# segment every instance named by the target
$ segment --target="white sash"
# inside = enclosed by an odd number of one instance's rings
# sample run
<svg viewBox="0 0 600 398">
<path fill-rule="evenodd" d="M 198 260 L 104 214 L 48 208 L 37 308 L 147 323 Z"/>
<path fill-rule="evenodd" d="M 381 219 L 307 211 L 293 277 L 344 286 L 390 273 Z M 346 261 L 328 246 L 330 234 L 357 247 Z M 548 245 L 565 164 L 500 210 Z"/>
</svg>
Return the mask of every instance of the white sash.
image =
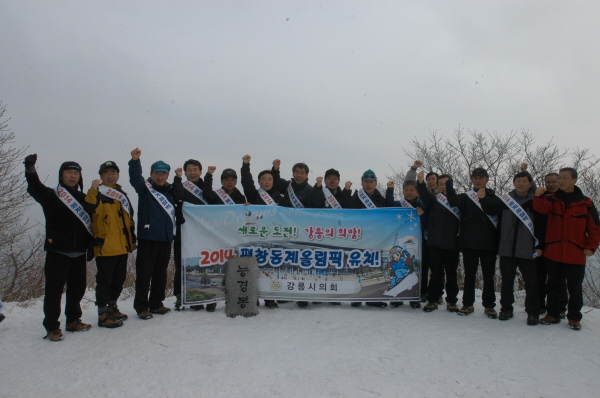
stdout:
<svg viewBox="0 0 600 398">
<path fill-rule="evenodd" d="M 358 196 L 361 201 L 365 206 L 367 208 L 372 209 L 376 208 L 375 204 L 373 202 L 365 191 L 361 188 L 357 193 Z"/>
<path fill-rule="evenodd" d="M 467 195 L 479 208 L 490 220 L 493 224 L 495 228 L 497 228 L 498 220 L 497 216 L 492 216 L 485 213 L 482 208 L 477 194 L 478 193 L 473 190 L 471 190 L 466 193 Z"/>
<path fill-rule="evenodd" d="M 157 191 L 152 187 L 151 183 L 144 179 L 144 181 L 148 189 L 151 194 L 170 217 L 172 221 L 173 227 L 173 233 L 176 234 L 176 227 L 175 208 L 163 194 Z"/>
<path fill-rule="evenodd" d="M 403 196 L 400 200 L 401 207 L 410 208 L 414 208 Z"/>
<path fill-rule="evenodd" d="M 291 181 L 288 185 L 287 190 L 291 203 L 292 204 L 294 208 L 304 208 L 303 204 L 301 202 L 298 198 L 293 190 L 292 185 L 291 187 L 292 182 Z"/>
<path fill-rule="evenodd" d="M 266 205 L 273 206 L 277 206 L 277 204 L 273 199 L 268 193 L 268 192 L 263 189 L 264 188 L 259 187 L 258 192 L 262 199 L 266 204 Z"/>
<path fill-rule="evenodd" d="M 442 194 L 443 193 L 438 193 L 436 196 L 437 201 L 441 204 L 454 215 L 460 220 L 461 216 L 461 214 L 460 210 L 456 207 L 451 207 L 449 204 L 447 197 Z"/>
<path fill-rule="evenodd" d="M 534 226 L 533 222 L 522 207 L 508 194 L 504 194 L 499 197 L 515 215 L 526 227 L 530 232 L 534 240 L 534 246 L 538 246 L 539 242 L 534 233 Z"/>
<path fill-rule="evenodd" d="M 182 184 L 185 189 L 200 200 L 205 204 L 208 205 L 208 203 L 203 196 L 203 191 L 196 185 L 192 182 L 190 181 L 186 181 L 182 183 Z"/>
<path fill-rule="evenodd" d="M 83 224 L 92 237 L 94 236 L 92 226 L 91 218 L 88 213 L 84 210 L 83 206 L 62 186 L 58 186 L 54 189 L 57 196 L 73 213 Z"/>
<path fill-rule="evenodd" d="M 230 196 L 222 189 L 217 189 L 219 190 L 214 191 L 224 203 L 226 205 L 234 205 L 236 204 Z"/>
<path fill-rule="evenodd" d="M 125 195 L 121 192 L 114 188 L 109 187 L 101 184 L 98 188 L 98 192 L 109 198 L 119 201 L 128 215 L 131 215 L 131 209 L 129 201 Z"/>
<path fill-rule="evenodd" d="M 323 186 L 323 190 L 325 197 L 325 198 L 330 205 L 332 209 L 339 209 L 343 208 L 341 206 L 329 189 Z"/>
</svg>

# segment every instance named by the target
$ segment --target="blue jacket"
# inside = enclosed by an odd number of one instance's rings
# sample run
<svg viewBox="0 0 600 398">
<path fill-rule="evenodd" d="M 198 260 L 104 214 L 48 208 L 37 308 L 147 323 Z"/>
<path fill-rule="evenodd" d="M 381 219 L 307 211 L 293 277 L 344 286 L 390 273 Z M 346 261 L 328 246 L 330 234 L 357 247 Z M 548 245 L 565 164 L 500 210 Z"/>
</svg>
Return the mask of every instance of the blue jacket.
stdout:
<svg viewBox="0 0 600 398">
<path fill-rule="evenodd" d="M 129 161 L 129 169 L 130 183 L 138 194 L 138 210 L 137 233 L 137 238 L 141 240 L 167 241 L 172 242 L 174 238 L 173 229 L 173 224 L 170 216 L 163 208 L 156 199 L 152 196 L 145 183 L 142 174 L 142 169 L 140 160 L 132 160 Z M 167 183 L 162 187 L 155 184 L 148 178 L 154 189 L 163 194 L 174 207 L 175 203 L 172 193 L 171 184 Z"/>
</svg>

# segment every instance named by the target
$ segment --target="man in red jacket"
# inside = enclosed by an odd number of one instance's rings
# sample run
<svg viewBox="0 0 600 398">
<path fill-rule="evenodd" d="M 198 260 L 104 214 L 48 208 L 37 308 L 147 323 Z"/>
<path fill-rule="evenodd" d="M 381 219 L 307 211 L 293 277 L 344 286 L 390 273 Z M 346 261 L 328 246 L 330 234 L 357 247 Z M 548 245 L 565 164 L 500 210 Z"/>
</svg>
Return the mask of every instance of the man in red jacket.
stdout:
<svg viewBox="0 0 600 398">
<path fill-rule="evenodd" d="M 582 191 L 575 185 L 577 181 L 577 171 L 572 168 L 562 168 L 559 173 L 559 190 L 551 195 L 545 195 L 546 189 L 540 186 L 536 191 L 534 202 L 534 209 L 540 213 L 549 215 L 546 232 L 546 245 L 544 253 L 548 275 L 547 288 L 548 301 L 547 306 L 547 315 L 539 321 L 543 324 L 558 324 L 561 320 L 559 316 L 559 289 L 564 275 L 566 279 L 569 296 L 567 320 L 571 329 L 580 330 L 582 317 L 581 310 L 583 303 L 582 286 L 585 274 L 586 256 L 592 256 L 600 242 L 600 222 L 597 211 L 591 199 L 583 195 Z"/>
</svg>

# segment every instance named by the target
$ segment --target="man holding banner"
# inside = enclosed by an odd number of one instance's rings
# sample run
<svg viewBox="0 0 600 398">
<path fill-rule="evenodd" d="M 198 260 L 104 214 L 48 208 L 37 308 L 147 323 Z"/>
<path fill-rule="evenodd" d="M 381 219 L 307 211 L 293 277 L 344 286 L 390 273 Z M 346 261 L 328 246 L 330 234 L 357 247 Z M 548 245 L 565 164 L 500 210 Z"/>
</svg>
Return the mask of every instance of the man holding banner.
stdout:
<svg viewBox="0 0 600 398">
<path fill-rule="evenodd" d="M 97 272 L 96 277 L 96 304 L 98 308 L 98 327 L 115 328 L 123 325 L 123 320 L 127 320 L 127 315 L 121 313 L 118 308 L 117 301 L 122 291 L 127 271 L 128 254 L 136 248 L 135 225 L 133 218 L 133 211 L 130 200 L 122 189 L 118 182 L 120 170 L 115 162 L 107 161 L 100 166 L 99 171 L 100 179 L 94 180 L 86 196 L 86 202 L 93 206 L 92 223 L 94 234 L 94 253 L 96 257 Z"/>
<path fill-rule="evenodd" d="M 136 292 L 134 300 L 134 308 L 140 318 L 145 320 L 153 318 L 153 314 L 166 314 L 171 310 L 164 306 L 167 273 L 167 269 L 171 253 L 171 243 L 174 238 L 176 226 L 175 206 L 171 184 L 167 183 L 170 170 L 170 166 L 161 160 L 152 164 L 150 178 L 144 179 L 140 160 L 141 150 L 137 148 L 130 152 L 132 157 L 129 163 L 129 170 L 130 182 L 138 194 L 138 221 L 137 225 L 138 245 L 136 264 Z"/>
<path fill-rule="evenodd" d="M 176 297 L 175 308 L 178 312 L 181 308 L 182 265 L 181 256 L 181 226 L 185 221 L 182 211 L 184 201 L 196 205 L 207 205 L 208 201 L 205 197 L 205 188 L 203 179 L 201 178 L 202 172 L 202 165 L 198 160 L 190 159 L 184 162 L 184 167 L 175 170 L 176 175 L 172 185 L 173 195 L 176 201 L 176 207 L 177 229 L 174 241 L 174 250 L 175 272 L 173 284 L 174 289 L 173 293 Z M 216 170 L 216 166 L 209 166 L 207 173 L 211 175 Z M 189 307 L 195 310 L 200 310 L 204 308 L 203 304 Z M 182 173 L 185 173 L 186 181 L 182 181 Z"/>
<path fill-rule="evenodd" d="M 44 319 L 43 324 L 48 334 L 43 338 L 53 341 L 59 341 L 63 339 L 59 318 L 61 313 L 61 298 L 66 284 L 66 299 L 65 314 L 67 321 L 66 331 L 88 331 L 92 326 L 81 322 L 82 312 L 80 302 L 84 295 L 86 287 L 86 252 L 89 248 L 93 236 L 91 220 L 82 190 L 81 165 L 72 161 L 64 162 L 59 168 L 59 182 L 56 188 L 46 187 L 40 180 L 35 168 L 38 155 L 32 154 L 25 158 L 25 175 L 28 186 L 27 191 L 42 207 L 46 221 L 46 237 L 44 247 L 46 258 L 44 269 L 45 276 Z"/>
<path fill-rule="evenodd" d="M 312 190 L 312 186 L 308 182 L 309 167 L 304 163 L 297 163 L 292 167 L 293 176 L 292 180 L 288 181 L 280 179 L 278 190 L 283 193 L 284 198 L 280 205 L 285 207 L 302 208 L 306 207 L 308 198 Z"/>
<path fill-rule="evenodd" d="M 530 189 L 534 180 L 528 172 L 522 171 L 514 176 L 513 182 L 515 189 L 508 193 L 500 196 L 501 203 L 486 196 L 485 191 L 479 196 L 481 205 L 486 214 L 500 217 L 499 226 L 499 239 L 498 254 L 500 258 L 500 268 L 502 279 L 500 320 L 505 321 L 513 317 L 514 289 L 514 281 L 518 267 L 525 283 L 526 294 L 525 309 L 528 315 L 527 324 L 532 326 L 539 324 L 539 318 L 540 310 L 535 258 L 543 254 L 545 229 L 542 215 L 534 211 L 533 204 L 534 193 Z"/>
</svg>

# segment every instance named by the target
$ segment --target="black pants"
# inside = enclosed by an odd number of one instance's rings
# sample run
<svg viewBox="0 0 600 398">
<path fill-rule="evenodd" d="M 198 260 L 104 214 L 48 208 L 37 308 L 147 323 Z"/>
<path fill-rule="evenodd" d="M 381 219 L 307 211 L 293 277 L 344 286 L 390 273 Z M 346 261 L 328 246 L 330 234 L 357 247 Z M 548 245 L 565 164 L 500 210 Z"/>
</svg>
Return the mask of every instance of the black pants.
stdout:
<svg viewBox="0 0 600 398">
<path fill-rule="evenodd" d="M 171 242 L 144 240 L 139 240 L 138 244 L 136 264 L 136 292 L 134 300 L 134 308 L 137 313 L 148 310 L 162 307 L 165 296 L 168 263 L 169 263 L 171 252 Z"/>
<path fill-rule="evenodd" d="M 430 269 L 430 265 L 429 252 L 427 246 L 426 247 L 427 242 L 424 238 L 422 245 L 423 249 L 422 255 L 421 272 L 421 287 L 420 292 L 421 296 L 427 296 L 428 292 L 429 277 Z"/>
<path fill-rule="evenodd" d="M 66 297 L 65 314 L 67 323 L 80 319 L 82 315 L 80 303 L 85 293 L 86 287 L 86 256 L 82 255 L 78 257 L 73 258 L 54 252 L 47 252 L 45 264 L 45 294 L 43 307 L 45 316 L 43 325 L 48 333 L 59 328 L 60 326 L 59 318 L 61 313 L 61 299 L 66 283 Z"/>
<path fill-rule="evenodd" d="M 429 253 L 428 257 L 431 273 L 428 289 L 428 294 L 427 298 L 429 302 L 437 302 L 439 298 L 443 295 L 444 283 L 444 278 L 446 282 L 446 302 L 452 304 L 457 304 L 457 295 L 459 291 L 457 279 L 457 270 L 459 259 L 459 252 L 430 246 L 427 248 Z"/>
<path fill-rule="evenodd" d="M 464 277 L 463 306 L 472 306 L 475 301 L 475 285 L 478 265 L 481 261 L 481 266 L 484 285 L 483 283 L 482 303 L 485 308 L 494 308 L 496 298 L 495 294 L 494 281 L 496 257 L 496 253 L 488 251 L 471 249 L 463 249 Z"/>
<path fill-rule="evenodd" d="M 548 273 L 547 290 L 547 314 L 558 319 L 561 311 L 560 294 L 561 286 L 563 283 L 563 278 L 566 278 L 568 293 L 569 294 L 567 319 L 579 321 L 582 319 L 581 309 L 583 305 L 583 297 L 582 286 L 585 275 L 585 265 L 561 263 L 550 260 L 546 258 L 546 268 Z"/>
<path fill-rule="evenodd" d="M 536 258 L 537 272 L 538 287 L 540 307 L 542 308 L 546 308 L 546 287 L 548 274 L 547 274 L 545 262 L 548 261 L 543 256 Z M 566 312 L 568 297 L 566 280 L 567 279 L 563 278 L 563 283 L 561 283 L 559 294 L 559 309 L 561 313 Z"/>
<path fill-rule="evenodd" d="M 104 256 L 96 257 L 97 272 L 96 277 L 96 303 L 99 313 L 104 312 L 107 306 L 116 303 L 123 289 L 123 285 L 126 278 L 128 254 L 114 256 Z"/>
<path fill-rule="evenodd" d="M 536 264 L 534 259 L 526 259 L 511 257 L 500 256 L 500 269 L 502 278 L 501 297 L 501 311 L 513 312 L 514 294 L 514 281 L 516 276 L 517 266 L 520 271 L 524 281 L 526 293 L 525 305 L 525 309 L 528 315 L 533 316 L 539 316 L 540 312 L 539 299 L 537 280 Z"/>
</svg>

